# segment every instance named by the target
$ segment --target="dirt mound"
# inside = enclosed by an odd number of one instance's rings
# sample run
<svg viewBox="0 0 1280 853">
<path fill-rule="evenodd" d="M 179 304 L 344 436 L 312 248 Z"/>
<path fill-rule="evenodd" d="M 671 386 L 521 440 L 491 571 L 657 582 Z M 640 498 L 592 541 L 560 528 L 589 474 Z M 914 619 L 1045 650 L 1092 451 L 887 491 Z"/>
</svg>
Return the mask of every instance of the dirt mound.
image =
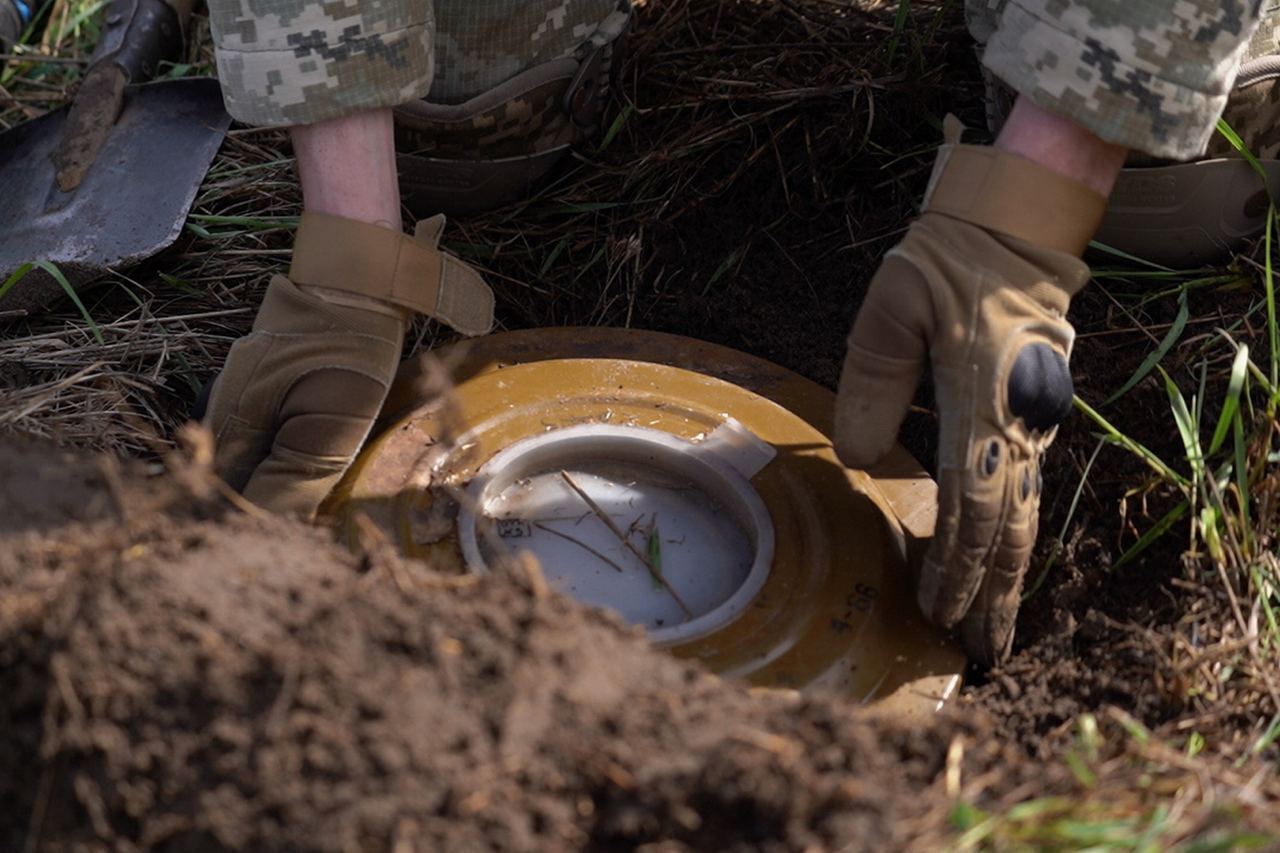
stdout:
<svg viewBox="0 0 1280 853">
<path fill-rule="evenodd" d="M 0 517 L 9 517 L 21 495 L 31 532 L 0 538 L 0 843 L 5 849 L 81 843 L 107 847 L 357 849 L 404 843 L 415 849 L 560 849 L 570 846 L 627 847 L 657 840 L 696 848 L 894 845 L 935 837 L 944 828 L 947 805 L 940 778 L 953 739 L 981 743 L 986 723 L 949 717 L 921 730 L 879 722 L 837 701 L 760 697 L 650 650 L 641 637 L 546 590 L 535 570 L 481 580 L 445 577 L 392 557 L 357 557 L 335 546 L 323 532 L 285 521 L 246 515 L 164 477 L 27 446 L 0 448 L 0 471 L 44 482 L 57 497 L 50 510 L 28 490 L 8 488 Z M 967 753 L 966 766 L 992 766 L 1010 756 L 991 743 Z"/>
<path fill-rule="evenodd" d="M 1069 806 L 1107 828 L 1161 814 L 1169 792 L 1212 781 L 1180 817 L 1173 837 L 1254 827 L 1276 831 L 1277 784 L 1224 761 L 1190 765 L 1158 743 L 1129 735 L 1140 724 L 1113 707 L 1083 741 L 1055 724 L 1116 697 L 1133 708 L 1143 672 L 1072 660 L 1066 647 L 1037 670 L 1025 655 L 947 714 L 916 723 L 883 719 L 836 697 L 754 693 L 651 650 L 636 632 L 551 592 L 531 565 L 485 579 L 444 576 L 373 543 L 369 555 L 352 555 L 323 531 L 228 505 L 204 468 L 170 461 L 168 474 L 27 444 L 0 444 L 1 518 L 22 520 L 0 527 L 0 849 L 618 849 L 934 849 L 967 829 L 969 841 L 1055 844 L 1080 828 L 1062 810 Z M 1020 802 L 1033 821 L 1000 817 Z"/>
</svg>

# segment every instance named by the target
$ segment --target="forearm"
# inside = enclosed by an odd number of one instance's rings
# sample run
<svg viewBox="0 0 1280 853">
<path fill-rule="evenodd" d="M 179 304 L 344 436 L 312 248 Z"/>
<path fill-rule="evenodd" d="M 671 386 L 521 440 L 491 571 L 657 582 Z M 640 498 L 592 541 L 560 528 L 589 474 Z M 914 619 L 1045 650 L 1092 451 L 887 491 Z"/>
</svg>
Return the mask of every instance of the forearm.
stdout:
<svg viewBox="0 0 1280 853">
<path fill-rule="evenodd" d="M 396 171 L 392 109 L 382 108 L 360 112 L 318 123 L 293 127 L 291 133 L 303 195 L 303 209 L 401 230 L 400 199 Z"/>
</svg>

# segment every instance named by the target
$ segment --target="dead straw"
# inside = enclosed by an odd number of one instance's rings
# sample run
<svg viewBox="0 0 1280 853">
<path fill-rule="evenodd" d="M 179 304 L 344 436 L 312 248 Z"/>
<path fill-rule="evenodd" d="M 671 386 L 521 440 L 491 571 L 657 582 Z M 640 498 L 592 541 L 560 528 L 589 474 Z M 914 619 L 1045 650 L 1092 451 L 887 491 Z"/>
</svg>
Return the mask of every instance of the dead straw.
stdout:
<svg viewBox="0 0 1280 853">
<path fill-rule="evenodd" d="M 615 561 L 583 541 L 555 529 L 541 522 L 534 522 L 533 526 L 538 529 L 551 534 L 571 543 L 588 552 L 613 568 L 619 573 L 623 573 L 624 569 Z"/>
<path fill-rule="evenodd" d="M 646 568 L 655 582 L 668 592 L 685 614 L 687 619 L 695 618 L 693 612 L 657 568 L 653 565 L 648 556 L 638 549 L 628 536 L 574 480 L 567 471 L 561 469 L 559 473 L 565 482 L 583 501 L 597 518 L 601 520 L 618 539 Z"/>
</svg>

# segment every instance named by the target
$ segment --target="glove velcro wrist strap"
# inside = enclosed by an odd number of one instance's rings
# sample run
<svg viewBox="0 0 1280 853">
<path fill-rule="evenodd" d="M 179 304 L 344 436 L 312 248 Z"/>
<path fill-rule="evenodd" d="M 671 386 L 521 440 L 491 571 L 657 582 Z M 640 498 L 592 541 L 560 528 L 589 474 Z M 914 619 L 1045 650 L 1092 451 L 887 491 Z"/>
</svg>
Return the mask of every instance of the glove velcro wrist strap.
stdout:
<svg viewBox="0 0 1280 853">
<path fill-rule="evenodd" d="M 951 143 L 941 147 L 924 206 L 924 211 L 942 214 L 1038 246 L 1080 256 L 1097 230 L 1106 206 L 1106 198 L 1085 186 L 1024 158 L 990 147 Z"/>
<path fill-rule="evenodd" d="M 494 297 L 489 287 L 472 267 L 436 247 L 445 220 L 441 215 L 419 223 L 414 237 L 376 225 L 319 213 L 303 213 L 297 233 L 289 277 L 295 284 L 351 293 L 399 306 L 430 316 L 469 336 L 487 333 L 493 326 Z"/>
</svg>

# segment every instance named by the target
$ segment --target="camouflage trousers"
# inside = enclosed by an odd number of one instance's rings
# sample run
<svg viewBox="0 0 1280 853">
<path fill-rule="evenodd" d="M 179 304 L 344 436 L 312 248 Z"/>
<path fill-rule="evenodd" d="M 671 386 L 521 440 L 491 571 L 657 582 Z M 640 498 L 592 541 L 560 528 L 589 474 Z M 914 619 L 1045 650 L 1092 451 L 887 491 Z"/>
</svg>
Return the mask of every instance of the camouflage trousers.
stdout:
<svg viewBox="0 0 1280 853">
<path fill-rule="evenodd" d="M 218 71 L 228 111 L 239 121 L 260 126 L 311 124 L 360 110 L 398 105 L 424 96 L 444 105 L 465 101 L 540 63 L 585 53 L 615 38 L 625 25 L 631 0 L 318 0 L 208 0 Z"/>
<path fill-rule="evenodd" d="M 982 61 L 988 70 L 1016 91 L 1048 110 L 1067 116 L 1104 139 L 1160 158 L 1189 159 L 1203 155 L 1247 51 L 1258 56 L 1276 53 L 1278 0 L 965 0 L 970 31 L 985 48 Z M 1258 29 L 1259 19 L 1267 19 L 1268 25 Z"/>
</svg>

